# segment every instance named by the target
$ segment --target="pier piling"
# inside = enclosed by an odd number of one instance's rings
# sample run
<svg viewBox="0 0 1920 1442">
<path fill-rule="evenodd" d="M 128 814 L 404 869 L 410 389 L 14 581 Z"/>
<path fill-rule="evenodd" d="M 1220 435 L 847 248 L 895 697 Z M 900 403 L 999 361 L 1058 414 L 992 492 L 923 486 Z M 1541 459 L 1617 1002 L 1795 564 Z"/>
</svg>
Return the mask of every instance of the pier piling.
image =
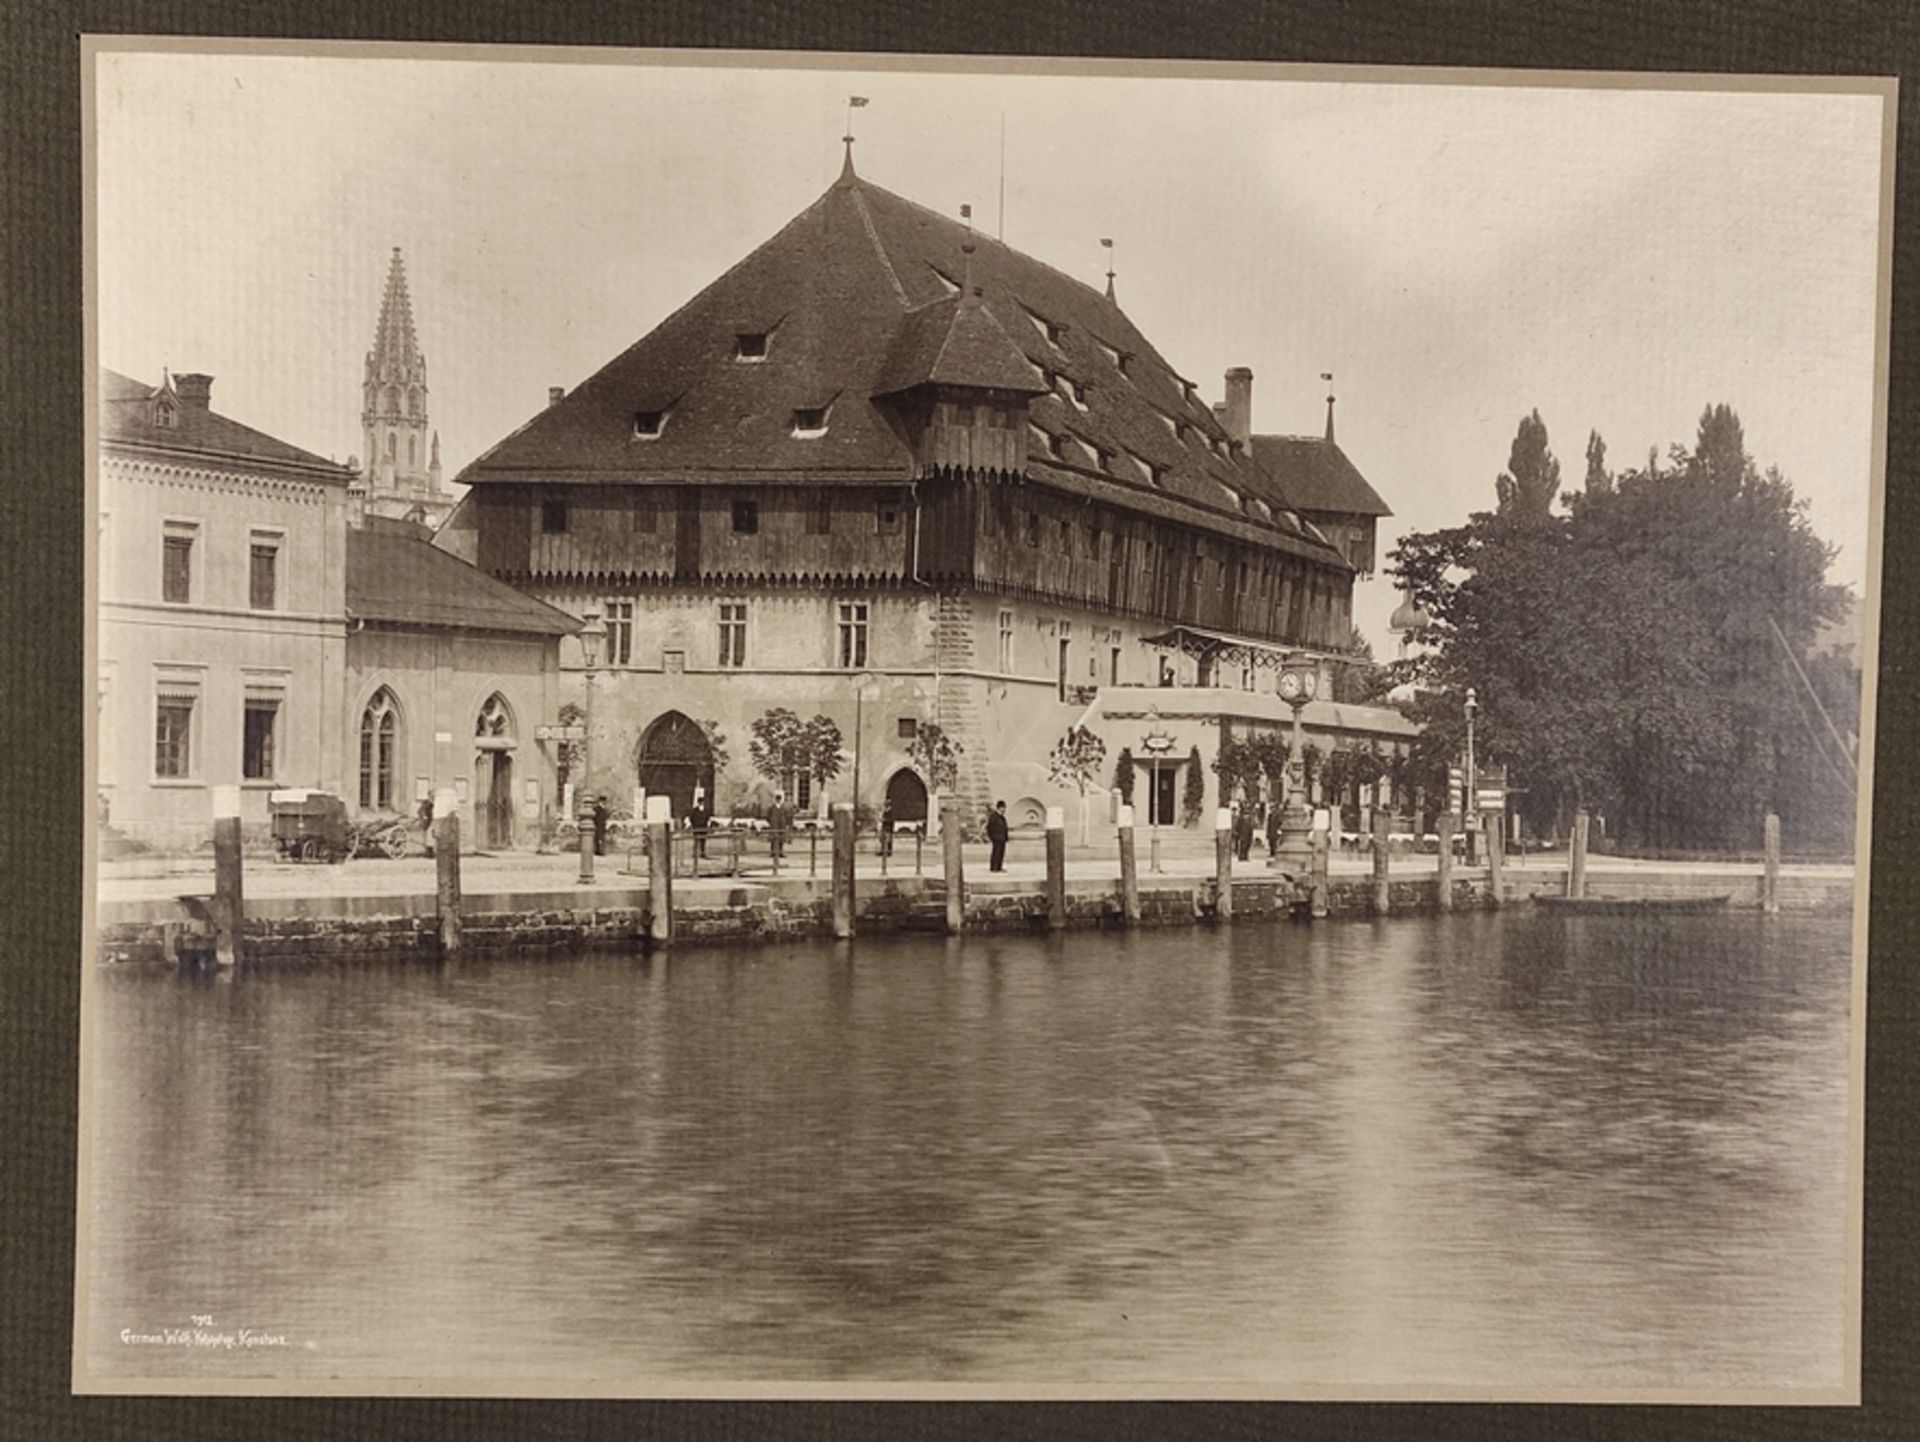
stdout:
<svg viewBox="0 0 1920 1442">
<path fill-rule="evenodd" d="M 1129 928 L 1137 927 L 1141 914 L 1138 881 L 1134 807 L 1123 803 L 1118 809 L 1117 824 L 1123 919 Z"/>
<path fill-rule="evenodd" d="M 1439 815 L 1436 821 L 1438 839 L 1437 906 L 1442 913 L 1451 911 L 1453 903 L 1453 885 L 1452 876 L 1453 858 L 1452 845 L 1455 832 L 1456 820 L 1454 813 L 1449 811 Z"/>
<path fill-rule="evenodd" d="M 854 875 L 855 855 L 854 813 L 851 804 L 842 802 L 832 807 L 833 832 L 830 887 L 832 899 L 833 933 L 836 939 L 852 938 L 854 925 L 855 883 Z"/>
<path fill-rule="evenodd" d="M 940 819 L 945 901 L 945 922 L 948 935 L 960 935 L 964 928 L 965 912 L 965 892 L 962 825 L 958 809 L 952 796 L 943 794 L 940 798 Z"/>
<path fill-rule="evenodd" d="M 671 801 L 667 795 L 649 795 L 646 800 L 646 822 L 648 842 L 649 939 L 656 948 L 670 947 L 673 938 L 672 879 L 673 863 L 672 846 Z"/>
<path fill-rule="evenodd" d="M 1575 812 L 1571 842 L 1566 894 L 1572 899 L 1585 897 L 1586 865 L 1590 822 L 1588 814 L 1583 808 Z"/>
<path fill-rule="evenodd" d="M 214 936 L 215 959 L 219 966 L 228 967 L 236 965 L 241 952 L 241 936 L 244 925 L 243 874 L 239 788 L 232 786 L 214 787 L 214 813 L 213 834 L 215 884 L 210 914 Z"/>
<path fill-rule="evenodd" d="M 1310 834 L 1310 915 L 1314 920 L 1323 919 L 1329 915 L 1329 888 L 1328 879 L 1329 867 L 1330 833 L 1326 828 L 1315 828 Z"/>
<path fill-rule="evenodd" d="M 1763 913 L 1770 916 L 1779 914 L 1779 875 L 1781 848 L 1780 820 L 1777 814 L 1769 812 L 1764 820 L 1764 853 L 1761 901 Z"/>
<path fill-rule="evenodd" d="M 441 959 L 457 958 L 462 946 L 462 896 L 460 862 L 460 826 L 457 794 L 449 789 L 440 789 L 434 793 L 431 825 L 436 877 L 436 909 Z"/>
<path fill-rule="evenodd" d="M 1502 904 L 1504 897 L 1504 812 L 1482 812 L 1485 827 L 1489 893 L 1491 904 L 1496 908 Z"/>
<path fill-rule="evenodd" d="M 1219 922 L 1230 923 L 1232 918 L 1233 863 L 1235 839 L 1233 829 L 1234 815 L 1230 808 L 1222 807 L 1216 810 L 1215 829 L 1215 916 Z"/>
<path fill-rule="evenodd" d="M 1052 930 L 1064 929 L 1066 921 L 1064 808 L 1048 807 L 1045 814 L 1046 828 L 1045 852 L 1046 862 L 1046 894 L 1048 927 Z"/>
<path fill-rule="evenodd" d="M 1383 809 L 1376 807 L 1373 814 L 1371 840 L 1374 914 L 1381 916 L 1388 915 L 1391 908 L 1389 834 L 1388 819 Z"/>
</svg>

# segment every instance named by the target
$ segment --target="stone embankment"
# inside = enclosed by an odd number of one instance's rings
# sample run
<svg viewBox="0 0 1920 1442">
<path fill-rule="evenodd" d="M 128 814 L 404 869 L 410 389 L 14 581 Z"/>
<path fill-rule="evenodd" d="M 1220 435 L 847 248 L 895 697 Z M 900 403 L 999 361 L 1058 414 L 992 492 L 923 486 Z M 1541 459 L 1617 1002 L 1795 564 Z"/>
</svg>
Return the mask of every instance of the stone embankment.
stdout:
<svg viewBox="0 0 1920 1442">
<path fill-rule="evenodd" d="M 429 890 L 374 894 L 250 897 L 241 931 L 241 957 L 250 962 L 389 956 L 437 957 L 441 951 L 436 895 Z M 646 878 L 622 877 L 587 890 L 559 885 L 537 890 L 468 891 L 461 903 L 461 947 L 470 953 L 534 953 L 588 947 L 650 947 L 651 918 Z M 831 882 L 823 877 L 676 880 L 671 910 L 674 947 L 752 943 L 834 935 Z M 147 895 L 99 902 L 96 958 L 105 964 L 198 961 L 209 951 L 202 898 Z M 1589 895 L 1625 898 L 1728 897 L 1731 908 L 1759 908 L 1763 883 L 1758 867 L 1640 867 L 1589 874 Z M 860 877 L 855 888 L 854 929 L 859 936 L 946 931 L 945 885 L 938 876 Z M 1038 932 L 1050 926 L 1048 891 L 1040 878 L 993 877 L 965 885 L 964 932 Z M 1142 877 L 1139 889 L 1139 926 L 1218 924 L 1215 881 L 1211 876 Z M 1232 925 L 1265 923 L 1307 915 L 1307 894 L 1282 875 L 1257 870 L 1232 880 Z M 1782 871 L 1777 894 L 1781 910 L 1846 913 L 1855 890 L 1850 867 Z M 1126 926 L 1119 877 L 1075 876 L 1066 880 L 1064 925 L 1073 929 Z M 1325 913 L 1330 920 L 1368 919 L 1378 914 L 1375 879 L 1366 875 L 1335 875 L 1325 885 Z M 1501 883 L 1503 905 L 1526 905 L 1531 894 L 1564 895 L 1566 867 L 1536 864 L 1507 868 Z M 1429 871 L 1389 880 L 1387 913 L 1411 915 L 1441 911 L 1438 876 Z M 1484 870 L 1452 876 L 1452 910 L 1482 909 L 1494 905 Z"/>
</svg>

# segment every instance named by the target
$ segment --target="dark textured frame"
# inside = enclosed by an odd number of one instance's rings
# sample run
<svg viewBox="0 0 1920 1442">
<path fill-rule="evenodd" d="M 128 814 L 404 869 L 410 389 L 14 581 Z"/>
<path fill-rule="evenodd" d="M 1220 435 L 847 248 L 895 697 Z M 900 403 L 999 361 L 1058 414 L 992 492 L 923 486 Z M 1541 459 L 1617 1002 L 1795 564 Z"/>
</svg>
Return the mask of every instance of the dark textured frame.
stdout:
<svg viewBox="0 0 1920 1442">
<path fill-rule="evenodd" d="M 84 500 L 79 34 L 98 33 L 1260 60 L 1497 67 L 1913 76 L 1920 58 L 1920 7 L 1876 0 L 1807 7 L 1802 0 L 1562 0 L 1549 6 L 1470 0 L 1417 7 L 1392 0 L 1250 0 L 1214 12 L 1168 0 L 978 0 L 962 6 L 923 0 L 786 0 L 737 14 L 694 0 L 536 8 L 501 0 L 421 0 L 403 10 L 365 0 L 203 0 L 195 5 L 135 0 L 40 0 L 8 6 L 0 23 L 0 292 L 8 322 L 0 330 L 0 497 L 10 561 L 0 568 L 0 700 L 9 744 L 0 750 L 0 1075 L 5 1144 L 0 1154 L 0 1438 L 778 1436 L 821 1438 L 1127 1437 L 1522 1438 L 1894 1439 L 1920 1435 L 1914 1186 L 1920 1155 L 1920 1097 L 1911 1029 L 1920 1005 L 1908 952 L 1920 933 L 1914 890 L 1900 886 L 1916 803 L 1914 749 L 1897 743 L 1915 700 L 1918 583 L 1900 563 L 1920 554 L 1920 500 L 1901 481 L 1920 468 L 1920 405 L 1916 405 L 1917 86 L 1903 88 L 1899 108 L 1882 628 L 1870 971 L 1862 1408 L 1840 1409 L 1373 1404 L 576 1402 L 373 1399 L 71 1397 L 70 1390 L 82 847 L 87 787 L 82 763 Z"/>
</svg>

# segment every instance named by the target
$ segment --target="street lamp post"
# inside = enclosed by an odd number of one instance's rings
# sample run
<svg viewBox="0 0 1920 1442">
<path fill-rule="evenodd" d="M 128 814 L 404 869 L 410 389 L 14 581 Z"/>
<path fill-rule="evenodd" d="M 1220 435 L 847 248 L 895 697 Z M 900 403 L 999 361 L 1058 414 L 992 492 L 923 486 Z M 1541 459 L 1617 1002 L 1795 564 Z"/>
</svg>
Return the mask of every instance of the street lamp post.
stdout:
<svg viewBox="0 0 1920 1442">
<path fill-rule="evenodd" d="M 576 817 L 580 832 L 580 883 L 592 882 L 594 871 L 593 805 L 590 784 L 590 750 L 593 727 L 593 702 L 596 673 L 607 628 L 599 612 L 589 612 L 579 634 L 585 680 L 584 715 L 579 754 L 581 779 L 576 799 Z"/>
<path fill-rule="evenodd" d="M 1475 688 L 1469 687 L 1466 694 L 1464 709 L 1466 728 L 1466 796 L 1463 809 L 1469 863 L 1477 861 L 1477 781 L 1475 755 L 1474 728 L 1477 700 Z"/>
<path fill-rule="evenodd" d="M 1317 694 L 1318 668 L 1304 651 L 1289 652 L 1277 679 L 1277 692 L 1292 710 L 1292 736 L 1286 774 L 1288 787 L 1281 820 L 1280 844 L 1269 863 L 1282 871 L 1305 872 L 1312 863 L 1312 814 L 1307 802 L 1304 771 L 1303 709 Z"/>
</svg>

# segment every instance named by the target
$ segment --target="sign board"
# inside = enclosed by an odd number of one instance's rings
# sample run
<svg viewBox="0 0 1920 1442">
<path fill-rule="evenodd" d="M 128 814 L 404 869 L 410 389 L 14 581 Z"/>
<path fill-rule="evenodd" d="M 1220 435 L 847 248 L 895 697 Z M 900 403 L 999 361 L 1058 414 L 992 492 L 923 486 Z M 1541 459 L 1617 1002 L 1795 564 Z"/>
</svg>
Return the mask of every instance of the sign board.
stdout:
<svg viewBox="0 0 1920 1442">
<path fill-rule="evenodd" d="M 1503 811 L 1506 793 L 1503 787 L 1482 787 L 1477 790 L 1476 795 L 1478 809 L 1488 811 Z"/>
<path fill-rule="evenodd" d="M 586 739 L 586 729 L 584 725 L 540 725 L 535 728 L 536 741 L 578 741 Z"/>
</svg>

